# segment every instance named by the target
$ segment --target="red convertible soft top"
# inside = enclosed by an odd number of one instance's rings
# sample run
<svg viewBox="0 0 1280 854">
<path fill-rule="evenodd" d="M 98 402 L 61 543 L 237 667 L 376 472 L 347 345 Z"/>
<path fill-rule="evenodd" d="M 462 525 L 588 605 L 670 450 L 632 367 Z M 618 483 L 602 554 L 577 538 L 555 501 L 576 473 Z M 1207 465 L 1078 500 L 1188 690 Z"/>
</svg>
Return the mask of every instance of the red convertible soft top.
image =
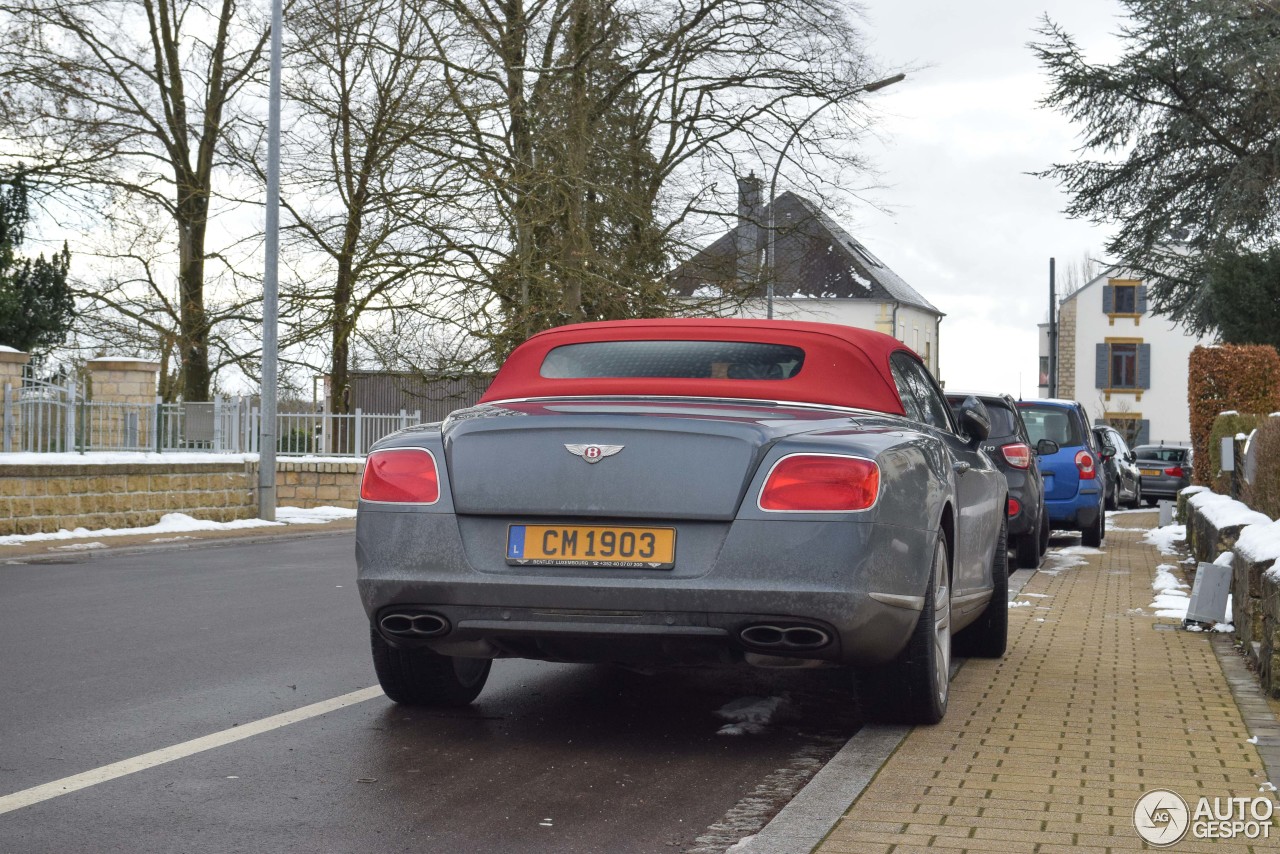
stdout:
<svg viewBox="0 0 1280 854">
<path fill-rule="evenodd" d="M 904 409 L 890 374 L 889 355 L 900 350 L 918 358 L 903 342 L 882 333 L 842 325 L 810 322 L 731 319 L 674 318 L 586 323 L 560 327 L 536 334 L 511 353 L 480 402 L 542 397 L 620 395 L 735 398 L 824 404 L 904 415 Z M 672 377 L 543 377 L 542 364 L 552 350 L 566 345 L 609 341 L 707 341 L 746 342 L 790 346 L 804 350 L 804 360 L 794 375 L 784 379 L 748 379 Z"/>
</svg>

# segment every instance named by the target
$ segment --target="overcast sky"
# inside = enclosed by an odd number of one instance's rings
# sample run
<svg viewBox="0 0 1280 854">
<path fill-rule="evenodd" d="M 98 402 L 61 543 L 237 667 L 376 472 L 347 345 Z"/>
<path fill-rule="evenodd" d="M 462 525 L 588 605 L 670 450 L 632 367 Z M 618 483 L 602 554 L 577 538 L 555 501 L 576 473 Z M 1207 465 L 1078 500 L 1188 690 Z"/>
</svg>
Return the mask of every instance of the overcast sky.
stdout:
<svg viewBox="0 0 1280 854">
<path fill-rule="evenodd" d="M 844 224 L 887 264 L 947 315 L 942 324 L 940 364 L 948 388 L 1004 391 L 1036 397 L 1037 324 L 1047 318 L 1049 257 L 1056 256 L 1059 270 L 1088 251 L 1101 256 L 1108 231 L 1062 215 L 1066 197 L 1050 182 L 1025 174 L 1074 157 L 1075 131 L 1061 116 L 1036 106 L 1047 86 L 1044 75 L 1026 45 L 1045 12 L 1073 34 L 1094 59 L 1115 48 L 1121 6 L 1113 0 L 863 0 L 870 49 L 887 67 L 928 65 L 905 80 L 872 96 L 883 117 L 878 126 L 882 140 L 868 146 L 886 186 L 876 197 L 895 209 L 889 215 L 860 206 Z"/>
</svg>

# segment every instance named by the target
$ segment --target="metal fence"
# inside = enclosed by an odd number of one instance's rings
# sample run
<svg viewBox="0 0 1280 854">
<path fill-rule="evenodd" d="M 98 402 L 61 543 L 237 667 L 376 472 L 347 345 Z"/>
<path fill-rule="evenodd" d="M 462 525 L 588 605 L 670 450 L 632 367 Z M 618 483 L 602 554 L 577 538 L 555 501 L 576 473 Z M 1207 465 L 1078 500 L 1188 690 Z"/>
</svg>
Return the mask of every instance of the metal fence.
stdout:
<svg viewBox="0 0 1280 854">
<path fill-rule="evenodd" d="M 257 453 L 260 448 L 261 412 L 246 398 L 217 399 L 206 403 L 127 403 L 85 400 L 72 382 L 62 385 L 26 379 L 21 387 L 5 386 L 3 400 L 3 451 L 52 452 L 124 451 L 143 452 L 203 451 Z M 363 456 L 376 441 L 391 433 L 421 422 L 421 412 L 367 413 L 358 409 L 349 414 L 282 412 L 277 415 L 277 455 L 310 455 Z"/>
</svg>

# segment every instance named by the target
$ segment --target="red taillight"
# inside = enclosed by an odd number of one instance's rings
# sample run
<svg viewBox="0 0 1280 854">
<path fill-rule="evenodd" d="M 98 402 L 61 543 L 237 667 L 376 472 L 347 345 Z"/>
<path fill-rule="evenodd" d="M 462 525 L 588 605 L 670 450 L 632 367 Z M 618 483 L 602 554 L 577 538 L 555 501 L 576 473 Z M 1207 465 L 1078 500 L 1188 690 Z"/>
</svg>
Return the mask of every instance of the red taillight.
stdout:
<svg viewBox="0 0 1280 854">
<path fill-rule="evenodd" d="M 1164 470 L 1164 475 L 1179 478 L 1184 477 L 1184 470 L 1180 467 L 1171 467 Z"/>
<path fill-rule="evenodd" d="M 1021 511 L 1021 505 L 1015 498 L 1008 498 L 1007 507 L 1007 515 L 1011 517 L 1015 516 Z"/>
<path fill-rule="evenodd" d="M 1025 469 L 1029 468 L 1031 460 L 1031 449 L 1028 445 L 1021 443 L 1015 443 L 1006 445 L 1001 448 L 1002 453 L 1005 459 L 1011 466 L 1021 469 Z"/>
<path fill-rule="evenodd" d="M 361 499 L 369 501 L 432 504 L 438 500 L 440 494 L 438 473 L 434 457 L 428 450 L 411 448 L 396 448 L 372 452 L 367 458 L 360 491 Z"/>
<path fill-rule="evenodd" d="M 824 511 L 829 512 L 866 510 L 875 504 L 879 488 L 879 469 L 875 462 L 867 459 L 834 455 L 796 454 L 780 460 L 771 471 L 760 494 L 759 508 L 769 511 Z"/>
<path fill-rule="evenodd" d="M 1075 457 L 1075 463 L 1079 471 L 1079 478 L 1082 480 L 1096 479 L 1096 472 L 1095 461 L 1092 455 L 1086 450 L 1080 450 Z"/>
</svg>

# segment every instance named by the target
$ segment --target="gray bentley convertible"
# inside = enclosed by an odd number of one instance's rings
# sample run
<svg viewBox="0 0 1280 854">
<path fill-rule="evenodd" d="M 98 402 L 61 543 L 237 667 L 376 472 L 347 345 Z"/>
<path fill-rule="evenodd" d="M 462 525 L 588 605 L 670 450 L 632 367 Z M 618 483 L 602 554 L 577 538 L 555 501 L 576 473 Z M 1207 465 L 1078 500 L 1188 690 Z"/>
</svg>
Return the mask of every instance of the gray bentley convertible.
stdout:
<svg viewBox="0 0 1280 854">
<path fill-rule="evenodd" d="M 763 667 L 848 667 L 868 717 L 931 724 L 946 713 L 951 652 L 1000 658 L 1005 650 L 1007 620 L 1006 481 L 980 447 L 990 428 L 984 405 L 970 398 L 954 414 L 917 354 L 887 335 L 837 325 L 773 321 L 682 319 L 581 324 L 539 333 L 513 352 L 478 405 L 386 438 L 369 454 L 361 486 L 356 551 L 360 595 L 371 623 L 373 660 L 387 696 L 405 704 L 466 704 L 480 694 L 495 657 L 650 666 L 747 664 Z"/>
</svg>

